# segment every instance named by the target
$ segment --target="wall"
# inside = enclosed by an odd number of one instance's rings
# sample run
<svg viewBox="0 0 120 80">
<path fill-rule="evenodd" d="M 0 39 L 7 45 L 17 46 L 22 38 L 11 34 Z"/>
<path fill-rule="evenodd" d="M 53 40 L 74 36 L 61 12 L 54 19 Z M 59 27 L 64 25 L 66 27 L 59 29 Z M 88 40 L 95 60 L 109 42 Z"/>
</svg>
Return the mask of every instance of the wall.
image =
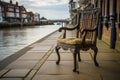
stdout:
<svg viewBox="0 0 120 80">
<path fill-rule="evenodd" d="M 109 46 L 110 44 L 110 40 L 111 34 L 110 36 L 111 32 L 111 22 L 112 8 L 112 0 L 109 0 L 109 16 L 108 27 L 106 27 L 104 23 L 106 14 L 105 15 L 106 1 L 108 0 L 103 0 L 102 7 L 102 14 L 103 22 L 102 20 L 103 26 L 103 31 L 102 40 L 105 41 Z M 120 5 L 120 0 L 116 0 L 116 7 L 115 5 L 116 9 L 116 13 L 115 20 L 116 34 L 116 43 L 115 50 L 116 48 L 119 52 L 120 50 L 120 7 L 119 3 Z"/>
</svg>

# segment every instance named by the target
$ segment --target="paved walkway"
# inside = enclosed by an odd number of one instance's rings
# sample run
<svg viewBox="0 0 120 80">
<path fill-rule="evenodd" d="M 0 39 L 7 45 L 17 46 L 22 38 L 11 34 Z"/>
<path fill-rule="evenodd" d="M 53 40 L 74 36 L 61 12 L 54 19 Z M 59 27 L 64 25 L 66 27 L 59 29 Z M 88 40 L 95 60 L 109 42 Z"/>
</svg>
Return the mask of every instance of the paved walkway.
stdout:
<svg viewBox="0 0 120 80">
<path fill-rule="evenodd" d="M 1 63 L 0 67 L 2 67 L 0 71 L 0 80 L 120 80 L 120 52 L 119 54 L 116 50 L 110 49 L 108 48 L 110 47 L 103 42 L 102 41 L 98 41 L 98 46 L 99 50 L 98 54 L 97 59 L 99 63 L 100 67 L 95 67 L 90 53 L 88 52 L 81 52 L 81 57 L 82 61 L 79 64 L 79 69 L 80 73 L 79 74 L 72 72 L 73 64 L 73 58 L 72 54 L 68 51 L 66 51 L 60 50 L 61 54 L 61 60 L 62 58 L 60 65 L 56 65 L 57 56 L 54 50 L 54 49 L 56 42 L 56 38 L 61 35 L 57 32 L 55 32 L 55 33 L 49 36 L 42 40 L 38 41 L 22 50 L 18 52 Z M 18 55 L 19 53 L 19 57 Z"/>
</svg>

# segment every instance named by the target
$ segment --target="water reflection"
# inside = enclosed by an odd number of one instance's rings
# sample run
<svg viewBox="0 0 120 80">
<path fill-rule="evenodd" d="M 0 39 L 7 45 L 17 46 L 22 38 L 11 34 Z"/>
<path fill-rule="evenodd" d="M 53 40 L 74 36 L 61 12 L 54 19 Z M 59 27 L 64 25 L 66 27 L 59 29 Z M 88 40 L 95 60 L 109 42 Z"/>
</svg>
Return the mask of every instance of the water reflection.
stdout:
<svg viewBox="0 0 120 80">
<path fill-rule="evenodd" d="M 37 26 L 27 27 L 11 28 L 4 29 L 0 30 L 0 60 L 4 59 L 5 58 L 19 50 L 28 45 L 40 39 L 56 30 L 61 26 L 59 25 L 48 25 L 46 26 Z"/>
</svg>

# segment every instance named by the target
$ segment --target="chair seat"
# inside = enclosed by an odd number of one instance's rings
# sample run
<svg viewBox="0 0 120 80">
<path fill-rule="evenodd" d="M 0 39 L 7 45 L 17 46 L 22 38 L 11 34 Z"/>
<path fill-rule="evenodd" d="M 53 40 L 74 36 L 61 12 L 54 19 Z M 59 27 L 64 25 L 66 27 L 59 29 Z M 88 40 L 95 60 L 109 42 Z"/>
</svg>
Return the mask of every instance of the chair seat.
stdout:
<svg viewBox="0 0 120 80">
<path fill-rule="evenodd" d="M 81 44 L 82 42 L 82 40 L 78 38 L 59 38 L 58 37 L 57 42 L 61 43 L 74 45 L 75 44 Z M 85 44 L 89 44 L 93 42 L 89 39 L 86 39 Z"/>
</svg>

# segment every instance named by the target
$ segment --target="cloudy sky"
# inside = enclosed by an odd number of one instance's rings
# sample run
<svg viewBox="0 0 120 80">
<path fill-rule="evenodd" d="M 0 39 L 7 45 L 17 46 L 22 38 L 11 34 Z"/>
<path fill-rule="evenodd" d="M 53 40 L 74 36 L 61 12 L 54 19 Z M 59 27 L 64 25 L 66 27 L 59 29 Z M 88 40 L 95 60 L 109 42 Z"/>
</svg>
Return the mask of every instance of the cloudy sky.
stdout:
<svg viewBox="0 0 120 80">
<path fill-rule="evenodd" d="M 17 3 L 15 2 L 18 1 L 19 5 L 23 5 L 27 10 L 28 11 L 33 11 L 35 13 L 40 13 L 41 17 L 43 16 L 47 18 L 48 19 L 64 19 L 69 18 L 69 11 L 68 4 L 69 0 L 11 0 L 13 1 L 13 4 Z M 9 2 L 9 0 L 1 0 L 4 1 Z"/>
</svg>

